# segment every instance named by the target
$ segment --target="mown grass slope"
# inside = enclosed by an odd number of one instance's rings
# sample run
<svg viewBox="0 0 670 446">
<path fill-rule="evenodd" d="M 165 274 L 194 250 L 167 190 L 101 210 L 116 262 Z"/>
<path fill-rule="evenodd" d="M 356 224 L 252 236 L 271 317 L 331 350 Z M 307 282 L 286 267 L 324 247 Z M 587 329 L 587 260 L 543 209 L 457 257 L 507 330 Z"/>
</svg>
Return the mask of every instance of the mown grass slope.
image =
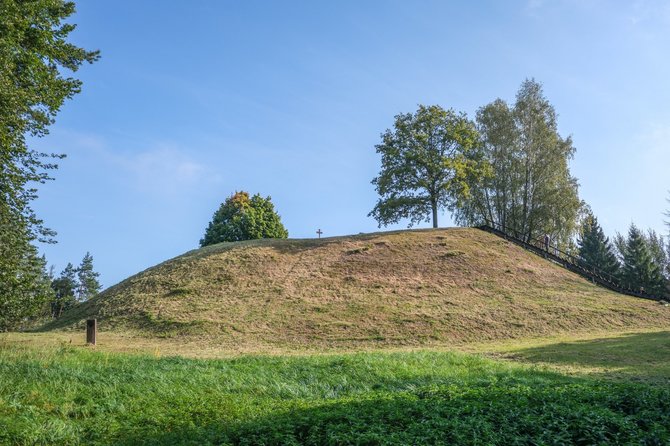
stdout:
<svg viewBox="0 0 670 446">
<path fill-rule="evenodd" d="M 84 318 L 98 317 L 101 330 L 128 331 L 150 336 L 197 337 L 202 343 L 211 342 L 226 350 L 263 351 L 277 348 L 302 349 L 448 345 L 479 341 L 535 337 L 568 333 L 670 327 L 670 309 L 657 303 L 620 295 L 590 284 L 587 280 L 500 238 L 476 229 L 447 229 L 388 232 L 345 237 L 302 240 L 264 240 L 220 244 L 192 251 L 146 270 L 104 291 L 96 298 L 76 308 L 45 328 L 80 327 Z"/>
</svg>

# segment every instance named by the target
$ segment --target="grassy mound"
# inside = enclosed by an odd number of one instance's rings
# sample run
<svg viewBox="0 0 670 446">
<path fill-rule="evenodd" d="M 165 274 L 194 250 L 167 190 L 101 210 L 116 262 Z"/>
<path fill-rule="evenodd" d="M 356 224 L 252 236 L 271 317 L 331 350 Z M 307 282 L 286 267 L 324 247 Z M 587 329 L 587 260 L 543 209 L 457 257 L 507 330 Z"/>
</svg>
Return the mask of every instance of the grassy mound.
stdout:
<svg viewBox="0 0 670 446">
<path fill-rule="evenodd" d="M 97 316 L 102 330 L 123 330 L 155 337 L 190 336 L 231 350 L 266 351 L 273 349 L 335 348 L 342 349 L 394 346 L 437 345 L 607 330 L 670 327 L 670 310 L 658 304 L 609 292 L 560 267 L 495 236 L 475 229 L 447 229 L 391 232 L 311 240 L 263 240 L 235 243 L 225 243 L 195 250 L 140 273 L 104 291 L 97 298 L 73 309 L 47 329 L 81 326 L 84 319 Z"/>
<path fill-rule="evenodd" d="M 87 444 L 112 445 L 165 444 L 295 445 L 360 444 L 390 445 L 421 444 L 577 445 L 608 444 L 637 444 L 658 445 L 670 443 L 670 388 L 649 382 L 606 381 L 566 376 L 521 365 L 490 360 L 470 355 L 438 352 L 374 353 L 280 357 L 249 356 L 224 360 L 201 360 L 102 353 L 80 348 L 65 347 L 49 350 L 32 350 L 5 344 L 0 353 L 0 444 Z"/>
</svg>

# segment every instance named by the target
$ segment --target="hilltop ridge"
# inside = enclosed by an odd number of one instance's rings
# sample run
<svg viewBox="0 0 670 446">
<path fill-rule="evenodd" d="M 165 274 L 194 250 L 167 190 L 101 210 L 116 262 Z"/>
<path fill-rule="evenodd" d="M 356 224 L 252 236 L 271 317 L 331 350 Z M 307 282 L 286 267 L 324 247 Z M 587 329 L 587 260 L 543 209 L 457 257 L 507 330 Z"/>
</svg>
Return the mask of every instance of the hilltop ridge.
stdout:
<svg viewBox="0 0 670 446">
<path fill-rule="evenodd" d="M 498 237 L 474 228 L 395 231 L 318 239 L 258 240 L 214 245 L 192 251 L 145 270 L 109 288 L 90 301 L 77 306 L 44 329 L 80 327 L 86 318 L 97 317 L 102 330 L 126 330 L 143 336 L 196 337 L 220 344 L 224 348 L 266 349 L 275 347 L 302 348 L 359 348 L 397 346 L 425 346 L 561 334 L 596 330 L 670 327 L 670 312 L 658 303 L 621 295 L 591 284 L 587 280 Z"/>
</svg>

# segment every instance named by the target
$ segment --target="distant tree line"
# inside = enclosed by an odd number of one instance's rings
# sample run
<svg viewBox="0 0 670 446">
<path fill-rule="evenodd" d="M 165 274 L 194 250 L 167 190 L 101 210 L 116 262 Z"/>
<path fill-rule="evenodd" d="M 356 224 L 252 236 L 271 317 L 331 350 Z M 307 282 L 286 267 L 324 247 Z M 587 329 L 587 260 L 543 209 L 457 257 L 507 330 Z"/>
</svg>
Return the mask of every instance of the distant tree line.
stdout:
<svg viewBox="0 0 670 446">
<path fill-rule="evenodd" d="M 98 280 L 99 273 L 94 270 L 93 263 L 93 258 L 87 251 L 79 266 L 75 268 L 71 263 L 68 263 L 58 277 L 53 277 L 53 273 L 50 274 L 51 278 L 51 285 L 52 293 L 48 302 L 48 310 L 51 317 L 56 318 L 60 317 L 64 311 L 75 305 L 76 303 L 88 300 L 96 295 L 100 291 L 101 286 Z"/>
<path fill-rule="evenodd" d="M 581 229 L 577 241 L 579 258 L 588 266 L 597 268 L 613 277 L 622 287 L 658 296 L 664 296 L 669 294 L 670 278 L 670 238 L 666 240 L 654 230 L 642 231 L 635 224 L 631 224 L 626 235 L 617 233 L 612 243 L 605 235 L 595 216 L 589 210 L 582 222 Z"/>
<path fill-rule="evenodd" d="M 662 236 L 651 230 L 644 232 L 632 224 L 626 237 L 618 233 L 612 242 L 606 237 L 588 205 L 578 197 L 578 180 L 570 173 L 569 164 L 575 153 L 571 138 L 559 135 L 555 109 L 544 96 L 541 84 L 532 79 L 522 82 L 513 105 L 498 99 L 478 109 L 473 122 L 466 115 L 434 105 L 430 106 L 419 105 L 417 112 L 396 115 L 393 128 L 384 132 L 376 149 L 381 156 L 381 171 L 372 181 L 380 197 L 369 215 L 375 218 L 381 227 L 407 219 L 410 227 L 422 221 L 432 221 L 433 228 L 438 226 L 438 212 L 443 209 L 450 211 L 458 224 L 471 226 L 487 223 L 503 229 L 528 242 L 546 238 L 563 250 L 576 253 L 584 264 L 605 271 L 624 287 L 660 296 L 668 294 L 670 246 Z"/>
</svg>

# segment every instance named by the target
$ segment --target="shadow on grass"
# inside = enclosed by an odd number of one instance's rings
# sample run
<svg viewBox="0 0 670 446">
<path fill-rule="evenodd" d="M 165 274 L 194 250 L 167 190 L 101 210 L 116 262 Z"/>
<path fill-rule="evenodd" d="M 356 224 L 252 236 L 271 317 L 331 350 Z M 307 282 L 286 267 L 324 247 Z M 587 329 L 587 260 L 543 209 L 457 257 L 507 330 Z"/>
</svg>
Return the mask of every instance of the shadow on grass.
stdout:
<svg viewBox="0 0 670 446">
<path fill-rule="evenodd" d="M 598 383 L 594 381 L 575 379 L 569 382 L 528 384 L 522 381 L 504 381 L 475 384 L 429 387 L 393 394 L 378 393 L 311 406 L 309 401 L 294 402 L 292 408 L 235 423 L 213 422 L 202 425 L 188 423 L 170 430 L 138 436 L 120 434 L 115 440 L 115 444 L 187 444 L 268 445 L 406 445 L 414 444 L 449 445 L 573 445 L 618 444 L 667 445 L 670 440 L 670 391 L 666 388 L 627 384 Z"/>
<path fill-rule="evenodd" d="M 645 378 L 661 379 L 670 380 L 670 330 L 661 332 L 628 334 L 623 336 L 554 344 L 515 351 L 512 355 L 515 359 L 535 363 L 544 363 L 562 366 L 574 366 L 582 368 L 594 369 L 601 374 L 607 374 L 612 372 Z"/>
</svg>

